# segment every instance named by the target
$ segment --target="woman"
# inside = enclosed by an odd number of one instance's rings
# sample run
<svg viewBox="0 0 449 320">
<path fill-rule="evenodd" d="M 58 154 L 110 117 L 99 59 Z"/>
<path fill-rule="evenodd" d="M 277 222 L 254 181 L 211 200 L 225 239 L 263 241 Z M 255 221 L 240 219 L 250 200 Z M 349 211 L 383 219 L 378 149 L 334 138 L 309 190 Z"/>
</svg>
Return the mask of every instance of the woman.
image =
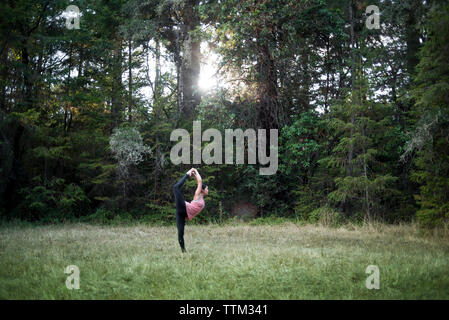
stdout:
<svg viewBox="0 0 449 320">
<path fill-rule="evenodd" d="M 176 220 L 178 232 L 178 240 L 182 250 L 182 252 L 186 252 L 184 242 L 184 233 L 185 219 L 191 220 L 203 209 L 205 205 L 204 200 L 204 196 L 208 194 L 208 188 L 206 184 L 202 183 L 202 179 L 200 175 L 196 169 L 192 168 L 187 172 L 183 178 L 182 178 L 174 185 L 173 189 L 175 198 L 176 208 Z M 182 194 L 180 190 L 184 183 L 189 176 L 194 175 L 197 181 L 197 188 L 195 192 L 193 200 L 190 203 L 185 201 Z"/>
</svg>

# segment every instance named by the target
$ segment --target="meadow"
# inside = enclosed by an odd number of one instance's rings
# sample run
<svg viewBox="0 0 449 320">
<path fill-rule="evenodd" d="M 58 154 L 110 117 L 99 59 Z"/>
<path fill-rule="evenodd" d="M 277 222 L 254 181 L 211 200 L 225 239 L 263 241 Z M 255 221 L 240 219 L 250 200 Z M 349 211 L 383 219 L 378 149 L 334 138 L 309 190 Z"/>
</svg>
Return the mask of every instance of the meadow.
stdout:
<svg viewBox="0 0 449 320">
<path fill-rule="evenodd" d="M 348 225 L 333 228 L 320 225 L 306 225 L 290 222 L 272 225 L 240 223 L 197 225 L 187 225 L 185 238 L 187 253 L 182 253 L 177 242 L 175 226 L 150 226 L 143 224 L 115 226 L 83 224 L 37 225 L 3 224 L 0 228 L 0 299 L 289 299 L 449 299 L 449 233 L 447 229 L 436 232 L 426 232 L 414 225 L 396 225 L 370 224 L 362 226 Z M 69 265 L 76 265 L 80 271 L 80 290 L 67 290 L 65 268 Z M 370 276 L 365 271 L 370 264 L 379 267 L 379 289 L 366 289 L 366 279 Z"/>
</svg>

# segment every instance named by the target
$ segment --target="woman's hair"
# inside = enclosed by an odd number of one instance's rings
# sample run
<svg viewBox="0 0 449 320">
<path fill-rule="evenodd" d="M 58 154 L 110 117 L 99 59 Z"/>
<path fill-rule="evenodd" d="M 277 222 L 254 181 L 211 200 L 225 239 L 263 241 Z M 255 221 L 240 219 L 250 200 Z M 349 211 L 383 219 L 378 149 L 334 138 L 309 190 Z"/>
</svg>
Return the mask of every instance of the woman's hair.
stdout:
<svg viewBox="0 0 449 320">
<path fill-rule="evenodd" d="M 207 186 L 205 183 L 202 183 L 202 190 L 204 190 Z"/>
</svg>

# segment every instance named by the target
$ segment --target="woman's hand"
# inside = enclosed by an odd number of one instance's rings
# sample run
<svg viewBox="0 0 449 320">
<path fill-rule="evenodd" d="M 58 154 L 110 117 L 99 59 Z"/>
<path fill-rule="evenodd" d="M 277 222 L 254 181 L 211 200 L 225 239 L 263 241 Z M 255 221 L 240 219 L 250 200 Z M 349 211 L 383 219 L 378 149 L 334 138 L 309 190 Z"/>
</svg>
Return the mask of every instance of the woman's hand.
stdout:
<svg viewBox="0 0 449 320">
<path fill-rule="evenodd" d="M 195 200 L 199 199 L 200 193 L 201 195 L 202 187 L 202 180 L 201 176 L 196 169 L 192 168 L 193 170 L 192 174 L 193 173 L 197 181 L 197 188 L 195 192 L 194 199 Z"/>
</svg>

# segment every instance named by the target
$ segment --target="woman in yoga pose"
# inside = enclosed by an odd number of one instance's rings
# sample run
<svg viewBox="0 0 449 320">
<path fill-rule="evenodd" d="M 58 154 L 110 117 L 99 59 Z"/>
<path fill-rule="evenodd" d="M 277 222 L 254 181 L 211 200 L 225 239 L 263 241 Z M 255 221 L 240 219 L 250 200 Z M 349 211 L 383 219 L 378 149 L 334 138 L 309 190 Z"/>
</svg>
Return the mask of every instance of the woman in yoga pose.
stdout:
<svg viewBox="0 0 449 320">
<path fill-rule="evenodd" d="M 175 198 L 176 208 L 176 220 L 178 232 L 178 240 L 181 247 L 182 252 L 186 252 L 185 248 L 184 239 L 184 233 L 185 219 L 192 220 L 204 207 L 204 196 L 208 194 L 208 188 L 206 184 L 202 183 L 202 179 L 200 175 L 196 169 L 192 168 L 174 185 L 173 189 Z M 197 187 L 193 199 L 190 203 L 185 201 L 182 194 L 181 189 L 186 179 L 194 174 L 197 181 Z"/>
</svg>

